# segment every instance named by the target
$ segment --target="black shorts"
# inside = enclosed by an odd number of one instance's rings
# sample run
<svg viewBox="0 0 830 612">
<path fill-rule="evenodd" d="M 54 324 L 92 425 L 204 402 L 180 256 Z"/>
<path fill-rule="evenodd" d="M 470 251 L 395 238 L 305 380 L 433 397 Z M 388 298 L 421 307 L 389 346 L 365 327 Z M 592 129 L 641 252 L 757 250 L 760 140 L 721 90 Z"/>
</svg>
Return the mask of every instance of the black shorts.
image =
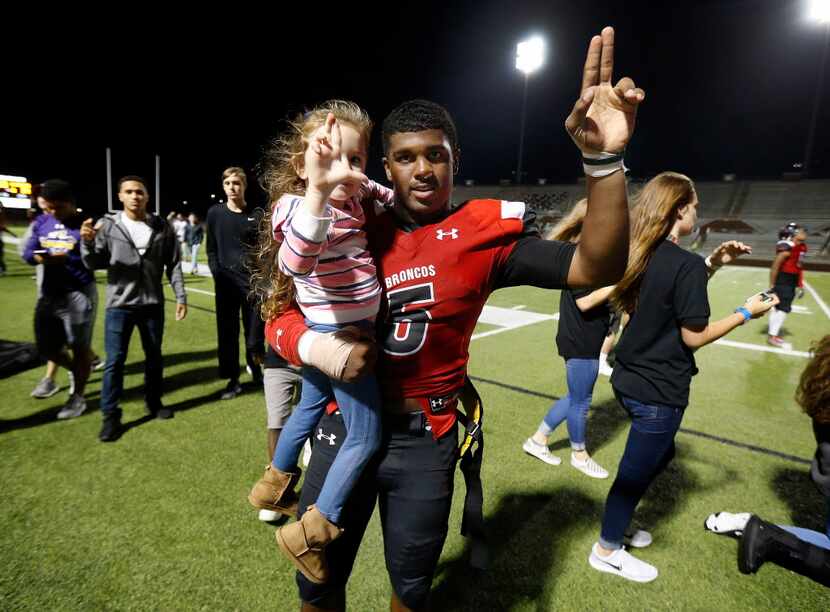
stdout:
<svg viewBox="0 0 830 612">
<path fill-rule="evenodd" d="M 325 549 L 331 578 L 325 585 L 313 584 L 297 573 L 300 596 L 303 601 L 325 608 L 345 607 L 345 588 L 361 541 L 377 500 L 383 533 L 385 561 L 393 589 L 400 600 L 409 608 L 421 608 L 428 602 L 433 577 L 446 539 L 454 482 L 454 475 L 458 452 L 457 425 L 438 440 L 434 440 L 422 413 L 398 417 L 384 415 L 382 445 L 360 478 L 343 510 L 341 524 L 344 534 Z M 323 416 L 315 430 L 326 436 L 335 435 L 336 444 L 315 444 L 302 489 L 299 507 L 303 509 L 315 501 L 346 432 L 340 414 Z"/>
<path fill-rule="evenodd" d="M 796 288 L 798 281 L 798 275 L 784 272 L 779 272 L 776 278 L 776 282 L 774 287 L 774 291 L 779 298 L 780 303 L 774 307 L 780 311 L 788 313 L 791 311 L 792 302 L 794 298 Z"/>
<path fill-rule="evenodd" d="M 34 323 L 36 341 L 40 354 L 48 358 L 52 358 L 61 352 L 65 346 L 75 347 L 82 346 L 89 346 L 93 327 L 97 297 L 95 285 L 91 283 L 82 291 L 70 291 L 65 294 L 54 296 L 41 296 L 36 305 Z"/>
</svg>

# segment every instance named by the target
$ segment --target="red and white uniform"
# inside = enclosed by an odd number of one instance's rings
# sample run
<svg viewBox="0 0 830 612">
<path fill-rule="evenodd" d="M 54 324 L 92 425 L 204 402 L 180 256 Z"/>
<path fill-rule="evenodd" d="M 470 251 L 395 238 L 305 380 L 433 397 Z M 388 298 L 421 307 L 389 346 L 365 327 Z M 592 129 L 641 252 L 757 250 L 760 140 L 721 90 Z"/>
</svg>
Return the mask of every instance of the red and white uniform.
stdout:
<svg viewBox="0 0 830 612">
<path fill-rule="evenodd" d="M 780 267 L 779 271 L 799 276 L 797 286 L 801 287 L 803 284 L 803 261 L 807 251 L 807 246 L 804 242 L 796 243 L 790 240 L 780 240 L 776 246 L 776 253 L 789 252 L 789 256 Z"/>
<path fill-rule="evenodd" d="M 523 230 L 524 203 L 495 200 L 470 200 L 439 222 L 405 231 L 398 227 L 394 213 L 381 210 L 367 214 L 366 225 L 370 250 L 374 258 L 383 292 L 378 341 L 383 352 L 376 371 L 384 399 L 440 397 L 449 395 L 463 387 L 469 355 L 470 338 L 499 271 L 509 256 Z M 296 312 L 268 325 L 267 338 L 289 361 L 297 363 L 296 343 L 304 330 L 300 316 Z M 435 437 L 439 437 L 452 426 L 456 417 L 451 405 L 436 415 L 427 410 Z"/>
</svg>

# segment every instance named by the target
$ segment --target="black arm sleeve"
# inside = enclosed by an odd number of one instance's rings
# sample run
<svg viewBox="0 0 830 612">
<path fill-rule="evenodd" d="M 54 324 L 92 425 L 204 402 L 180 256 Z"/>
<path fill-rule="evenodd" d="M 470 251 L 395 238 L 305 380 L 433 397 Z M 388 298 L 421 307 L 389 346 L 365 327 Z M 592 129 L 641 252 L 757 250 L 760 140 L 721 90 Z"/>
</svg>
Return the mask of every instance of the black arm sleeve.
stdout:
<svg viewBox="0 0 830 612">
<path fill-rule="evenodd" d="M 537 237 L 522 237 L 517 240 L 515 247 L 497 276 L 493 289 L 524 285 L 529 285 L 542 288 L 555 289 L 561 289 L 567 287 L 567 279 L 571 262 L 576 249 L 576 244 L 555 241 L 543 240 Z"/>
</svg>

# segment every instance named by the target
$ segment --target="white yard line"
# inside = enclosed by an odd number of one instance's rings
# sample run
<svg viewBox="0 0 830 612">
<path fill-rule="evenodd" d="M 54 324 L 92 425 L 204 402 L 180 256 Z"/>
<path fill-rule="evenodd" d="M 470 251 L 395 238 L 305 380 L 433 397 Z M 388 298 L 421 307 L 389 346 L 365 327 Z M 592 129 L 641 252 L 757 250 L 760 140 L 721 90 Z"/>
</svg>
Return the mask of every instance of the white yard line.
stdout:
<svg viewBox="0 0 830 612">
<path fill-rule="evenodd" d="M 798 351 L 788 349 L 774 348 L 774 347 L 734 341 L 723 339 L 715 341 L 715 344 L 760 352 L 767 352 L 785 355 L 805 358 L 809 358 L 810 354 L 808 352 Z"/>
<path fill-rule="evenodd" d="M 804 283 L 804 288 L 808 291 L 818 304 L 827 316 L 830 319 L 830 308 L 823 300 L 820 296 L 810 284 L 805 281 Z"/>
<path fill-rule="evenodd" d="M 192 292 L 206 295 L 215 296 L 215 293 L 210 291 L 195 288 L 191 288 L 186 286 L 186 292 Z"/>
<path fill-rule="evenodd" d="M 511 310 L 522 310 L 526 308 L 526 306 L 524 305 L 517 305 L 512 307 L 511 306 Z"/>
</svg>

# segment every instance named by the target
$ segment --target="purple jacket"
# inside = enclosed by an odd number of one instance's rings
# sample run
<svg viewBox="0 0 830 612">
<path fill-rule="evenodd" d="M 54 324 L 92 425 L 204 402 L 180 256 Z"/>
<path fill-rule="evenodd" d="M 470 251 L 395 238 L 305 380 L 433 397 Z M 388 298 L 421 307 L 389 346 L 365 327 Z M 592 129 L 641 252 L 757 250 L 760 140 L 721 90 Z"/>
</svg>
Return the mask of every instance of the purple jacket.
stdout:
<svg viewBox="0 0 830 612">
<path fill-rule="evenodd" d="M 80 243 L 80 228 L 82 220 L 80 215 L 76 215 L 62 223 L 50 214 L 42 214 L 34 221 L 31 235 L 24 248 L 23 259 L 31 265 L 38 265 L 34 258 L 36 250 L 45 250 L 53 254 L 67 251 L 68 257 L 64 265 L 44 265 L 44 274 L 42 286 L 42 295 L 47 296 L 63 295 L 71 291 L 79 291 L 94 280 L 93 273 L 81 262 Z"/>
</svg>

